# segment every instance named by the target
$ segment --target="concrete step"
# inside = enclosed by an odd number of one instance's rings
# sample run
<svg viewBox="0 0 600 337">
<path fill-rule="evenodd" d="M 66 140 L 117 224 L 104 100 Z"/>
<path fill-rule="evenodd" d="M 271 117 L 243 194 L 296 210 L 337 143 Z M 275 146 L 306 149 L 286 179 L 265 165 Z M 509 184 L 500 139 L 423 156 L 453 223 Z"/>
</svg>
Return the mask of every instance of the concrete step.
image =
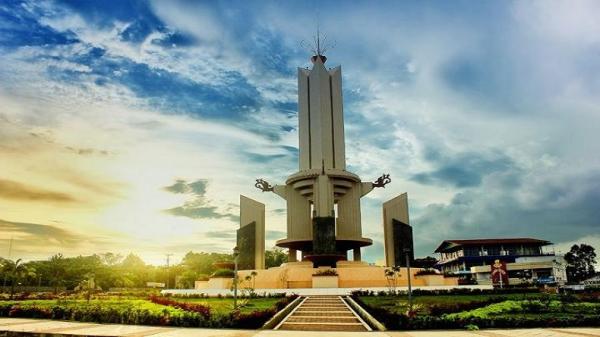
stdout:
<svg viewBox="0 0 600 337">
<path fill-rule="evenodd" d="M 329 305 L 304 305 L 303 303 L 302 307 L 305 308 L 324 309 L 332 309 L 345 308 L 347 307 L 343 304 Z"/>
<path fill-rule="evenodd" d="M 330 324 L 320 323 L 287 323 L 287 322 L 281 325 L 280 329 L 285 330 L 308 331 L 366 331 L 365 327 L 360 323 L 334 323 Z"/>
<path fill-rule="evenodd" d="M 299 307 L 290 315 L 285 320 L 278 328 L 284 330 L 309 331 L 369 331 L 365 325 L 349 308 L 339 296 L 324 296 L 316 297 L 312 296 L 305 299 Z"/>
<path fill-rule="evenodd" d="M 358 319 L 354 317 L 341 317 L 319 316 L 296 316 L 294 315 L 287 320 L 286 323 L 294 323 L 298 322 L 309 323 L 361 323 Z"/>
<path fill-rule="evenodd" d="M 351 312 L 343 311 L 336 311 L 334 312 L 328 312 L 327 311 L 326 316 L 331 317 L 356 317 Z M 293 316 L 322 316 L 326 313 L 324 313 L 320 311 L 296 311 Z"/>
</svg>

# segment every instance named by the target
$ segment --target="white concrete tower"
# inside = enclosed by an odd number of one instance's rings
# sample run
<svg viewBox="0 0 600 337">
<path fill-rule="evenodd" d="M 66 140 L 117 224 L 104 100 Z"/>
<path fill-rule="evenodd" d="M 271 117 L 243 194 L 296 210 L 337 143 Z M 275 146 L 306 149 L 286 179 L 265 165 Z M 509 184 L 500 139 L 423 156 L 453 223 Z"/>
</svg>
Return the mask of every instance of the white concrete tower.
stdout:
<svg viewBox="0 0 600 337">
<path fill-rule="evenodd" d="M 324 65 L 322 57 L 316 57 L 312 70 L 299 68 L 298 73 L 299 145 L 299 170 L 318 169 L 332 169 L 345 170 L 345 152 L 344 127 L 341 82 L 341 66 L 327 71 Z"/>
<path fill-rule="evenodd" d="M 324 64 L 328 58 L 320 54 L 318 47 L 317 52 L 311 59 L 313 65 L 312 69 L 298 68 L 299 171 L 289 176 L 284 185 L 272 186 L 262 179 L 257 180 L 256 187 L 264 191 L 272 191 L 287 201 L 287 238 L 276 241 L 278 246 L 290 249 L 290 261 L 294 261 L 297 249 L 302 251 L 304 257 L 312 261 L 317 265 L 335 265 L 336 261 L 347 259 L 347 252 L 352 249 L 354 261 L 361 261 L 360 247 L 371 245 L 373 240 L 362 237 L 360 204 L 360 198 L 370 192 L 375 187 L 382 187 L 391 181 L 386 174 L 374 182 L 362 182 L 360 177 L 346 170 L 341 70 L 341 66 L 328 70 Z"/>
</svg>

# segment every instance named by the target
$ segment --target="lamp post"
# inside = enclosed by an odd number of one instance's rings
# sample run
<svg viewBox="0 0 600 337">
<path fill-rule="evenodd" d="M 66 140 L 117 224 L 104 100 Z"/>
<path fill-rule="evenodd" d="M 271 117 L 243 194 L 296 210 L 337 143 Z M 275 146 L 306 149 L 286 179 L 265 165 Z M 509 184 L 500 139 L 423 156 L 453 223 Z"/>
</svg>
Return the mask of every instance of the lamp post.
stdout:
<svg viewBox="0 0 600 337">
<path fill-rule="evenodd" d="M 238 262 L 239 250 L 237 246 L 233 248 L 234 266 L 234 281 L 233 279 L 234 287 L 234 310 L 237 309 L 237 298 L 238 278 Z"/>
<path fill-rule="evenodd" d="M 408 305 L 409 311 L 412 311 L 412 289 L 411 282 L 410 263 L 410 259 L 409 254 L 412 250 L 409 248 L 404 248 L 403 250 L 405 254 L 407 271 L 408 287 Z"/>
</svg>

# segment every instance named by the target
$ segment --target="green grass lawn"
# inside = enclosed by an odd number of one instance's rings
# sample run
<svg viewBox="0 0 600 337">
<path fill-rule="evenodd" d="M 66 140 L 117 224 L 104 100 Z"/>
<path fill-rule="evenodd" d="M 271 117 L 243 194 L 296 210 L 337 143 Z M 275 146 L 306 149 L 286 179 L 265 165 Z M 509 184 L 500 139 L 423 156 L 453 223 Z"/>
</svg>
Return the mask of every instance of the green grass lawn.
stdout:
<svg viewBox="0 0 600 337">
<path fill-rule="evenodd" d="M 188 298 L 173 298 L 174 300 L 182 302 L 189 302 L 209 306 L 213 312 L 220 314 L 225 314 L 231 311 L 233 307 L 233 298 Z M 242 313 L 248 313 L 259 310 L 273 308 L 280 298 L 255 298 L 251 299 L 238 299 L 238 304 Z"/>
<path fill-rule="evenodd" d="M 544 315 L 549 318 L 554 318 L 578 315 L 590 315 L 600 317 L 600 303 L 562 303 L 558 300 L 544 301 L 544 302 L 536 300 L 531 301 L 525 300 L 508 300 L 502 302 L 493 304 L 480 308 L 446 315 L 449 318 L 460 318 L 464 319 L 474 317 L 482 318 L 516 316 L 525 317 L 532 316 L 539 317 Z"/>
<path fill-rule="evenodd" d="M 419 314 L 429 315 L 429 308 L 434 305 L 440 306 L 444 306 L 474 302 L 481 302 L 484 307 L 486 302 L 492 300 L 518 300 L 539 298 L 548 295 L 537 293 L 525 293 L 521 294 L 496 294 L 474 295 L 427 295 L 413 296 L 413 304 L 419 309 Z M 383 308 L 391 312 L 400 313 L 406 312 L 408 308 L 408 300 L 407 295 L 402 295 L 398 296 L 360 296 L 360 298 L 366 305 Z"/>
<path fill-rule="evenodd" d="M 533 327 L 548 326 L 555 327 L 578 326 L 598 326 L 600 322 L 600 298 L 598 294 L 559 295 L 539 293 L 489 294 L 420 295 L 414 296 L 414 302 L 413 311 L 417 316 L 407 315 L 407 295 L 393 296 L 359 296 L 358 299 L 366 305 L 366 309 L 390 329 L 396 330 L 455 328 L 464 328 L 468 325 L 474 325 L 484 328 L 496 328 Z"/>
<path fill-rule="evenodd" d="M 61 305 L 69 307 L 90 307 L 101 306 L 107 309 L 111 308 L 118 309 L 138 309 L 147 310 L 156 314 L 168 312 L 170 314 L 181 313 L 183 310 L 153 303 L 145 299 L 126 299 L 110 297 L 112 298 L 92 299 L 89 303 L 85 300 L 81 299 L 37 300 L 9 301 L 0 301 L 1 304 L 18 304 L 24 308 L 32 306 L 36 306 L 46 308 L 51 308 L 56 305 Z M 214 314 L 221 315 L 227 314 L 232 311 L 233 305 L 233 298 L 208 298 L 196 299 L 172 298 L 179 302 L 190 302 L 209 306 Z M 255 298 L 253 299 L 238 299 L 238 304 L 242 313 L 250 313 L 254 311 L 273 308 L 280 298 Z"/>
<path fill-rule="evenodd" d="M 56 300 L 34 300 L 12 301 L 1 301 L 0 304 L 4 305 L 13 304 L 18 304 L 20 307 L 25 308 L 35 306 L 48 309 L 58 305 L 69 307 L 95 307 L 100 306 L 106 309 L 136 309 L 147 310 L 152 313 L 181 313 L 183 310 L 171 307 L 155 304 L 147 300 L 137 299 L 130 299 L 122 300 L 112 299 L 92 300 L 88 302 L 82 299 L 78 300 L 74 299 L 60 299 Z"/>
</svg>

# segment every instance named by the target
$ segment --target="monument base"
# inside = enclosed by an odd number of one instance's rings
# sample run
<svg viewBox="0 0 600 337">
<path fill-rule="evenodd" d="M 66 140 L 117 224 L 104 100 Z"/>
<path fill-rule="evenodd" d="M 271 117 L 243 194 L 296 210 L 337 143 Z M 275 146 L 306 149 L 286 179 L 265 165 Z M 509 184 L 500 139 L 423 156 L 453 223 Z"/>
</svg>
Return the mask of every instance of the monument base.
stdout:
<svg viewBox="0 0 600 337">
<path fill-rule="evenodd" d="M 278 267 L 274 267 L 264 270 L 242 270 L 238 272 L 239 278 L 242 282 L 241 287 L 245 287 L 244 282 L 253 282 L 256 291 L 263 289 L 287 289 L 310 288 L 323 286 L 324 282 L 314 282 L 313 276 L 324 269 L 330 269 L 329 267 L 313 268 L 312 262 L 307 261 L 285 263 Z M 369 265 L 363 262 L 353 261 L 339 261 L 335 270 L 337 274 L 337 288 L 367 288 L 390 287 L 390 281 L 385 275 L 386 267 Z M 415 275 L 422 268 L 411 268 L 410 273 L 412 286 L 457 286 L 459 280 L 455 277 L 446 277 L 442 274 L 432 275 Z M 405 287 L 408 285 L 407 268 L 401 268 L 395 282 L 397 287 Z M 231 284 L 221 284 L 209 281 L 208 289 L 230 288 Z M 251 276 L 252 281 L 245 281 L 246 276 Z M 258 273 L 252 278 L 251 272 Z M 328 282 L 327 287 L 332 286 Z"/>
</svg>

